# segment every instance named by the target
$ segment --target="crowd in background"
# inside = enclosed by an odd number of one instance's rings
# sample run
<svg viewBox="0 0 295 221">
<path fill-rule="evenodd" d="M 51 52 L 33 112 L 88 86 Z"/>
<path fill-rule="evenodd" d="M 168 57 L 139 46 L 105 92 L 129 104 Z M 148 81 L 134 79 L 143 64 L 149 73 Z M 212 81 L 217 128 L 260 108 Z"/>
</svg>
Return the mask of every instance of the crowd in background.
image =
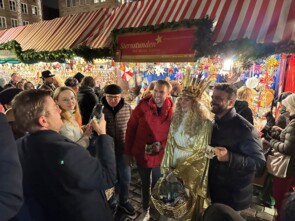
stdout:
<svg viewBox="0 0 295 221">
<path fill-rule="evenodd" d="M 1 137 L 0 179 L 6 182 L 0 181 L 0 213 L 4 220 L 17 220 L 21 221 L 42 220 L 113 220 L 118 208 L 128 216 L 135 216 L 135 209 L 129 200 L 129 186 L 131 179 L 131 168 L 136 164 L 142 184 L 142 207 L 144 211 L 144 219 L 171 220 L 170 214 L 165 214 L 155 202 L 152 190 L 160 189 L 164 179 L 167 184 L 180 182 L 188 191 L 192 201 L 190 209 L 180 220 L 244 220 L 238 213 L 249 207 L 252 200 L 253 180 L 260 170 L 266 171 L 265 163 L 267 155 L 276 152 L 290 157 L 284 178 L 269 174 L 260 198 L 265 200 L 265 195 L 272 195 L 278 214 L 275 220 L 280 221 L 290 220 L 294 210 L 294 195 L 286 196 L 295 190 L 295 94 L 289 93 L 283 97 L 279 97 L 276 101 L 283 106 L 280 121 L 285 121 L 284 126 L 275 121 L 271 113 L 266 114 L 268 121 L 266 127 L 259 133 L 254 127 L 253 114 L 251 108 L 252 90 L 244 86 L 238 89 L 230 84 L 224 83 L 213 85 L 210 98 L 206 93 L 209 83 L 199 75 L 196 80 L 184 78 L 182 83 L 159 80 L 150 84 L 149 88 L 137 96 L 137 104 L 133 111 L 122 95 L 123 91 L 119 85 L 111 84 L 101 89 L 97 79 L 78 73 L 64 81 L 48 70 L 42 72 L 42 84 L 34 85 L 17 73 L 13 73 L 9 82 L 0 78 L 0 109 Z M 214 153 L 211 158 L 205 155 L 212 147 Z M 272 150 L 265 153 L 262 143 Z M 207 204 L 212 204 L 208 209 L 204 208 Z"/>
</svg>

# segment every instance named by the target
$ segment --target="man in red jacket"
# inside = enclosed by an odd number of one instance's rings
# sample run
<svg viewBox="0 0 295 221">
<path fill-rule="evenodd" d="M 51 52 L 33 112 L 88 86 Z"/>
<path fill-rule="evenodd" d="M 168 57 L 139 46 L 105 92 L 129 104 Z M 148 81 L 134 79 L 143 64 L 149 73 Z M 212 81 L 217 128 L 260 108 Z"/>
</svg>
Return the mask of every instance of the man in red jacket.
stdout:
<svg viewBox="0 0 295 221">
<path fill-rule="evenodd" d="M 142 205 L 144 210 L 149 210 L 150 188 L 153 187 L 161 175 L 160 170 L 160 166 L 166 144 L 169 129 L 173 110 L 173 103 L 170 97 L 171 86 L 166 80 L 158 80 L 156 83 L 153 94 L 143 98 L 133 112 L 128 122 L 127 127 L 125 145 L 125 152 L 128 157 L 129 155 L 129 162 L 131 166 L 135 158 L 138 167 L 138 171 L 142 182 Z M 152 173 L 152 184 L 150 177 Z"/>
</svg>

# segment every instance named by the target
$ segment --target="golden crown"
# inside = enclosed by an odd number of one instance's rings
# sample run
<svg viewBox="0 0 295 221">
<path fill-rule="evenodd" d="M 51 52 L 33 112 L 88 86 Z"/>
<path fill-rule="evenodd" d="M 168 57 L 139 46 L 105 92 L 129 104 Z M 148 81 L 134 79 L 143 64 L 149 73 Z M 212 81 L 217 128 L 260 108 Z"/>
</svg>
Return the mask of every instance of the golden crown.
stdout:
<svg viewBox="0 0 295 221">
<path fill-rule="evenodd" d="M 184 78 L 183 81 L 183 88 L 181 94 L 182 96 L 186 96 L 198 98 L 201 98 L 202 95 L 205 89 L 206 89 L 210 82 L 210 79 L 208 78 L 203 78 L 203 74 L 201 73 L 194 77 L 189 73 L 187 73 Z"/>
</svg>

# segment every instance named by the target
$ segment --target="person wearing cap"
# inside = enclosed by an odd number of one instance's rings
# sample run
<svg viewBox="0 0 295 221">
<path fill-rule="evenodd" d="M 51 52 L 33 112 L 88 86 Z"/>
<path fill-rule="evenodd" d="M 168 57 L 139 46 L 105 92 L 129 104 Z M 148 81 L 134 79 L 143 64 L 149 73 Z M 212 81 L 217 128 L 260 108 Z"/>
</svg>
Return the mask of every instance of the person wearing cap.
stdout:
<svg viewBox="0 0 295 221">
<path fill-rule="evenodd" d="M 22 89 L 14 88 L 8 88 L 0 92 L 0 102 L 3 106 L 5 110 L 6 111 L 11 108 L 11 102 L 16 95 L 22 91 Z"/>
<path fill-rule="evenodd" d="M 42 75 L 43 84 L 41 84 L 38 88 L 38 89 L 43 90 L 51 90 L 53 92 L 55 89 L 55 87 L 53 83 L 54 83 L 54 79 L 53 78 L 55 75 L 48 70 L 46 70 L 41 73 Z"/>
<path fill-rule="evenodd" d="M 277 209 L 278 215 L 275 220 L 280 221 L 281 209 L 285 196 L 290 190 L 294 191 L 295 185 L 295 169 L 294 171 L 295 165 L 295 94 L 290 95 L 282 101 L 282 105 L 286 106 L 286 111 L 288 111 L 290 115 L 290 121 L 286 127 L 286 128 L 282 130 L 277 127 L 272 127 L 281 131 L 279 139 L 270 139 L 269 143 L 273 150 L 280 153 L 284 155 L 290 156 L 290 160 L 287 169 L 286 177 L 284 178 L 273 176 L 272 179 L 272 184 L 273 196 L 275 200 L 275 208 Z"/>
<path fill-rule="evenodd" d="M 131 115 L 132 109 L 130 105 L 126 103 L 122 95 L 122 88 L 115 84 L 111 84 L 106 86 L 104 90 L 104 95 L 102 99 L 102 103 L 104 106 L 103 112 L 105 116 L 107 134 L 113 137 L 114 141 L 117 169 L 118 181 L 117 185 L 119 199 L 118 206 L 124 212 L 128 215 L 135 215 L 135 210 L 129 201 L 129 187 L 131 179 L 131 170 L 124 154 L 125 137 L 127 125 L 129 119 Z M 117 202 L 115 194 L 110 198 L 110 204 L 113 209 L 115 209 Z"/>
</svg>

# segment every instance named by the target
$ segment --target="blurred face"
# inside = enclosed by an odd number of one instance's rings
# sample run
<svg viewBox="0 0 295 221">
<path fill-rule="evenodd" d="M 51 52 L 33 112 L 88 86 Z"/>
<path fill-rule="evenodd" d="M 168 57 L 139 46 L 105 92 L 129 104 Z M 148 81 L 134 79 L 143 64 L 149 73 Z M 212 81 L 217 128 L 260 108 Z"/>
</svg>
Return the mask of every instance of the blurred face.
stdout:
<svg viewBox="0 0 295 221">
<path fill-rule="evenodd" d="M 153 97 L 155 102 L 157 106 L 158 107 L 162 107 L 164 102 L 166 99 L 170 94 L 168 87 L 165 85 L 160 85 L 156 84 L 153 92 Z"/>
<path fill-rule="evenodd" d="M 107 102 L 112 108 L 116 107 L 119 103 L 121 99 L 121 94 L 114 95 L 108 94 L 106 94 L 106 98 Z"/>
<path fill-rule="evenodd" d="M 228 94 L 224 91 L 214 89 L 211 98 L 212 98 L 211 105 L 211 112 L 215 114 L 216 114 L 216 116 L 220 118 L 226 114 L 230 108 L 232 108 L 234 104 L 235 100 L 231 99 L 228 99 Z"/>
<path fill-rule="evenodd" d="M 183 112 L 187 112 L 191 109 L 193 101 L 193 98 L 186 96 L 184 96 L 180 98 L 180 102 L 181 108 Z"/>
<path fill-rule="evenodd" d="M 11 78 L 13 82 L 18 82 L 22 79 L 21 78 L 19 74 L 14 75 L 12 78 Z"/>
<path fill-rule="evenodd" d="M 65 90 L 60 93 L 56 102 L 62 110 L 68 111 L 75 110 L 76 105 L 77 103 L 76 98 L 74 94 L 71 90 Z"/>
<path fill-rule="evenodd" d="M 59 132 L 63 125 L 63 122 L 60 115 L 61 111 L 59 107 L 54 101 L 51 97 L 47 97 L 45 103 L 45 112 L 46 110 L 45 116 L 47 125 L 47 129 L 53 130 Z"/>
<path fill-rule="evenodd" d="M 44 78 L 45 82 L 48 84 L 52 84 L 54 82 L 54 78 L 52 77 L 47 77 L 49 78 Z"/>
<path fill-rule="evenodd" d="M 28 83 L 24 86 L 26 86 L 25 89 L 26 90 L 34 89 L 34 85 L 32 83 Z"/>
</svg>

